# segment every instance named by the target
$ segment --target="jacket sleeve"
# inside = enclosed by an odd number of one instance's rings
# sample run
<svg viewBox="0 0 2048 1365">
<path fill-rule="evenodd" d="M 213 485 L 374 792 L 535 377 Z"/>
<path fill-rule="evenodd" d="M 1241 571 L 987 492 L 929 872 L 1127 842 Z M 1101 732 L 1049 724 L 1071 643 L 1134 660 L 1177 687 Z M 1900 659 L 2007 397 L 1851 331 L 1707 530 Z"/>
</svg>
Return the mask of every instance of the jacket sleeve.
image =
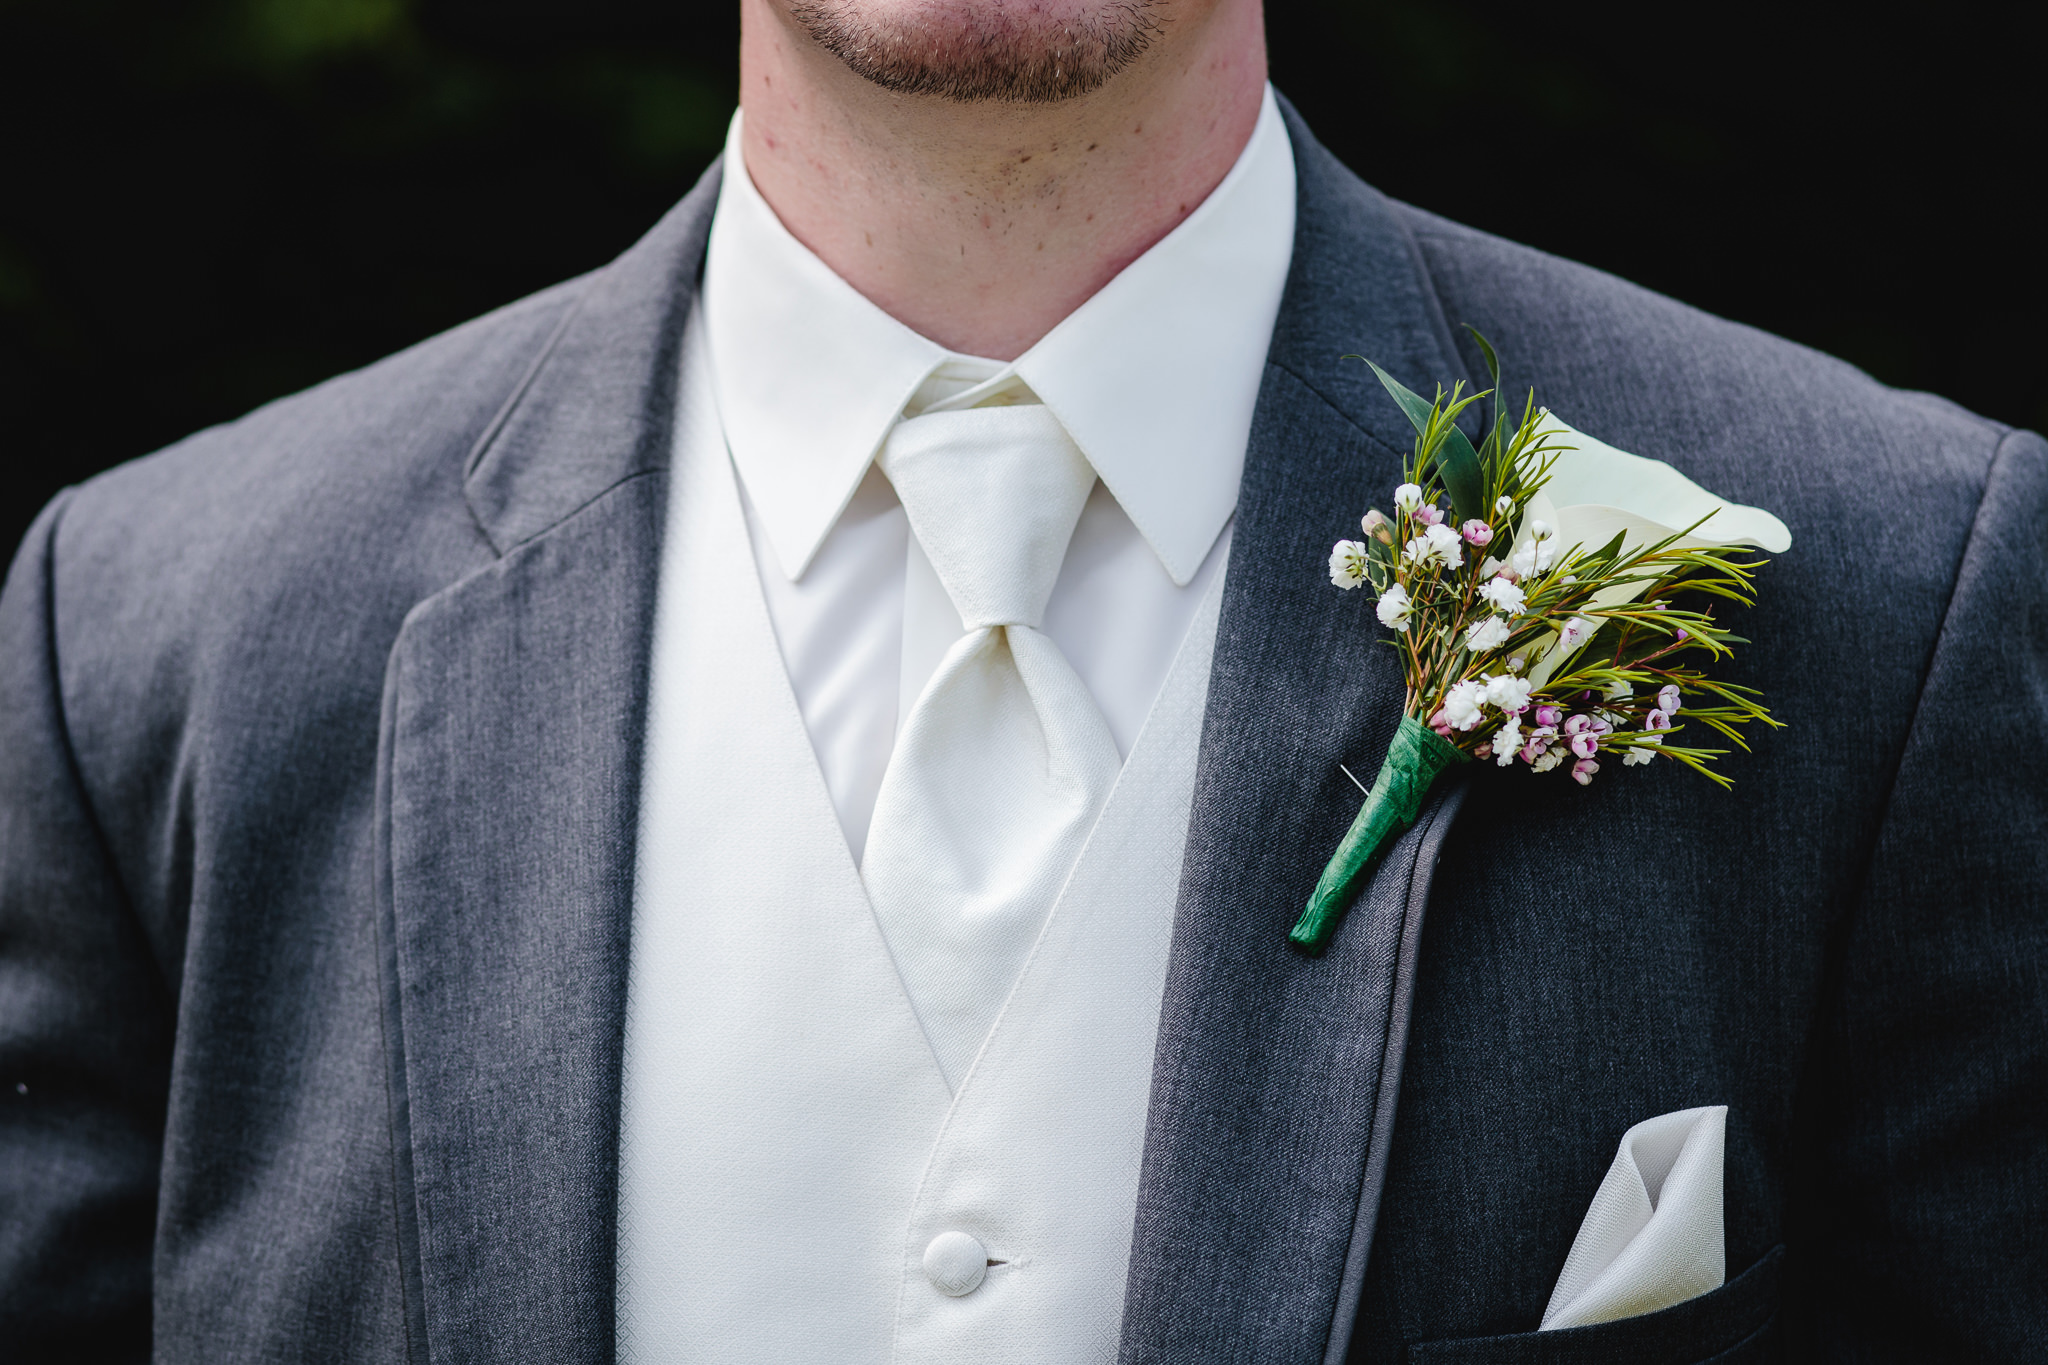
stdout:
<svg viewBox="0 0 2048 1365">
<path fill-rule="evenodd" d="M 1838 976 L 1816 1040 L 1806 1106 L 1812 1166 L 1793 1182 L 1791 1235 L 1816 1359 L 2022 1361 L 2048 1352 L 2048 441 L 2016 431 L 1999 441 L 1925 680 L 1862 894 L 1839 931 Z M 1911 539 L 1871 527 L 1870 553 L 1902 553 Z"/>
<path fill-rule="evenodd" d="M 171 1008 L 164 978 L 124 898 L 68 745 L 57 658 L 55 545 L 67 498 L 62 496 L 43 513 L 25 539 L 0 595 L 0 1340 L 10 1361 L 146 1359 L 150 1348 L 150 1271 L 157 1181 L 168 1079 Z"/>
</svg>

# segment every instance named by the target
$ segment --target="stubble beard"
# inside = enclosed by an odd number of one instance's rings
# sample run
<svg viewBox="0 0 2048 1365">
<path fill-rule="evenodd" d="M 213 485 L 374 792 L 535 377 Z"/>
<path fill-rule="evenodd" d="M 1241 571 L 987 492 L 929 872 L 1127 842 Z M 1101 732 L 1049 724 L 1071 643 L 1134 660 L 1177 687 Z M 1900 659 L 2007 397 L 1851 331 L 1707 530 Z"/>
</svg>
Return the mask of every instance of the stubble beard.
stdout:
<svg viewBox="0 0 2048 1365">
<path fill-rule="evenodd" d="M 934 96 L 958 102 L 1052 103 L 1078 97 L 1100 88 L 1141 56 L 1161 29 L 1157 0 L 1103 0 L 1079 16 L 1054 17 L 1029 0 L 978 4 L 947 0 L 917 0 L 903 11 L 878 14 L 867 0 L 791 0 L 790 14 L 817 42 L 863 79 L 897 93 Z"/>
</svg>

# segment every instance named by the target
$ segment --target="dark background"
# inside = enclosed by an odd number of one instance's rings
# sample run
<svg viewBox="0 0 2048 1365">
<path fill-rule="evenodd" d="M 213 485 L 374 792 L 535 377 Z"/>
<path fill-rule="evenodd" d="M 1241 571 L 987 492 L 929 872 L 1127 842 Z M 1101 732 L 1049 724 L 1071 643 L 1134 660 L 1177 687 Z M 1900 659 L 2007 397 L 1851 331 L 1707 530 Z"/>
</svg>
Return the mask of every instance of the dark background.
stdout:
<svg viewBox="0 0 2048 1365">
<path fill-rule="evenodd" d="M 608 260 L 679 197 L 718 149 L 736 89 L 736 4 L 711 0 L 0 0 L 0 557 L 59 487 Z M 1707 308 L 1839 354 L 1891 384 L 1934 390 L 2003 421 L 2048 428 L 2048 386 L 2036 331 L 2048 293 L 2035 195 L 2048 162 L 2041 69 L 2048 6 L 1918 7 L 1910 23 L 1832 6 L 1833 22 L 1792 8 L 1615 7 L 1406 0 L 1270 0 L 1274 79 L 1339 155 L 1385 191 L 1458 219 L 1613 271 Z"/>
</svg>

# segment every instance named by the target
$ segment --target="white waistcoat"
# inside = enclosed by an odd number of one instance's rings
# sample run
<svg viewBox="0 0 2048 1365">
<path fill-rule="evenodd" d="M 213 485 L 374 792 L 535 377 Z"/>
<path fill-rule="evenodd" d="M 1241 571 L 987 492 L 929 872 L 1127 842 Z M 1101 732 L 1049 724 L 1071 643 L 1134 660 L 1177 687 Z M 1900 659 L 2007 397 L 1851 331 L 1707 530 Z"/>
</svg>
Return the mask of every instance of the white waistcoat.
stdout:
<svg viewBox="0 0 2048 1365">
<path fill-rule="evenodd" d="M 728 1365 L 1105 1361 L 1116 1355 L 1157 1023 L 1223 576 L 1218 573 L 1084 851 L 998 1021 L 956 1096 L 949 1093 L 897 977 L 838 824 L 772 634 L 693 319 L 686 357 L 652 660 L 623 1077 L 618 1272 L 619 1359 L 641 1365 L 700 1360 Z M 978 1289 L 950 1298 L 928 1280 L 922 1258 L 933 1237 L 951 1230 L 978 1238 L 992 1264 Z"/>
</svg>

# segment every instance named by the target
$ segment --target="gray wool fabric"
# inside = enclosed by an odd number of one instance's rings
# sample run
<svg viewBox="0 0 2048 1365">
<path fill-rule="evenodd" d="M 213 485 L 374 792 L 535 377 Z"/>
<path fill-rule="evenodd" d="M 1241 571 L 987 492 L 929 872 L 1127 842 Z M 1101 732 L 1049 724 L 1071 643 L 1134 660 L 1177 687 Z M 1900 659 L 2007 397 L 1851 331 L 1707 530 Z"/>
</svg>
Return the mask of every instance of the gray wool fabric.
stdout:
<svg viewBox="0 0 2048 1365">
<path fill-rule="evenodd" d="M 1289 109 L 1300 189 L 1295 254 L 1254 422 L 1230 559 L 1161 1023 L 1121 1349 L 1129 1363 L 2040 1359 L 2048 1347 L 2048 443 L 1595 272 L 1392 203 L 1329 158 Z M 716 169 L 643 240 L 603 269 L 66 491 L 34 525 L 0 594 L 0 1347 L 9 1360 L 605 1362 L 612 1359 L 617 1128 L 638 765 L 681 325 L 696 293 Z M 1501 347 L 1511 393 L 1529 388 L 1576 426 L 1785 519 L 1794 548 L 1764 570 L 1728 678 L 1762 688 L 1784 726 L 1727 758 L 1728 793 L 1671 763 L 1602 773 L 1589 788 L 1519 769 L 1463 772 L 1391 851 L 1322 959 L 1292 953 L 1283 938 L 1359 801 L 1338 765 L 1370 771 L 1398 721 L 1402 682 L 1365 597 L 1328 587 L 1327 547 L 1391 494 L 1410 432 L 1356 352 L 1418 388 L 1484 373 L 1463 322 Z M 1726 1286 L 1664 1313 L 1555 1334 L 1532 1329 L 1622 1131 L 1658 1112 L 1727 1103 Z"/>
</svg>

